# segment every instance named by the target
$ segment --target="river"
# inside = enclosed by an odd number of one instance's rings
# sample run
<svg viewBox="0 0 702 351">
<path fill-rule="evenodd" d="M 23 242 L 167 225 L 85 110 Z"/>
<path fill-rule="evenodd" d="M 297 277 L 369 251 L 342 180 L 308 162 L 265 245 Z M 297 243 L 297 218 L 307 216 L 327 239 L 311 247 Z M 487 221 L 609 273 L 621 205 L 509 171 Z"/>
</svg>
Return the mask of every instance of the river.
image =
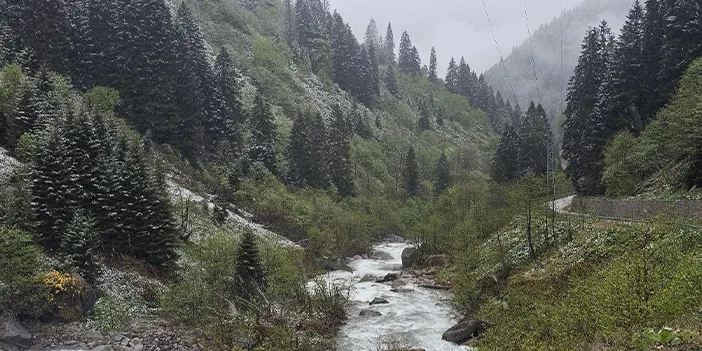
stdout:
<svg viewBox="0 0 702 351">
<path fill-rule="evenodd" d="M 393 337 L 406 341 L 410 346 L 423 348 L 429 351 L 440 351 L 469 350 L 469 348 L 441 340 L 442 333 L 458 321 L 453 317 L 449 301 L 450 296 L 446 292 L 418 287 L 416 283 L 402 277 L 408 284 L 403 287 L 413 290 L 406 292 L 391 292 L 391 283 L 359 282 L 364 275 L 369 274 L 378 277 L 383 277 L 388 273 L 401 271 L 401 252 L 410 245 L 402 243 L 386 243 L 375 246 L 374 250 L 386 252 L 393 257 L 387 260 L 367 259 L 354 260 L 348 264 L 355 272 L 336 271 L 325 274 L 325 280 L 351 286 L 350 295 L 351 305 L 348 312 L 349 319 L 339 332 L 339 351 L 376 351 L 379 338 Z M 380 312 L 383 316 L 365 317 L 359 316 L 360 311 L 367 309 Z M 377 297 L 386 299 L 389 303 L 369 306 L 368 302 Z"/>
</svg>

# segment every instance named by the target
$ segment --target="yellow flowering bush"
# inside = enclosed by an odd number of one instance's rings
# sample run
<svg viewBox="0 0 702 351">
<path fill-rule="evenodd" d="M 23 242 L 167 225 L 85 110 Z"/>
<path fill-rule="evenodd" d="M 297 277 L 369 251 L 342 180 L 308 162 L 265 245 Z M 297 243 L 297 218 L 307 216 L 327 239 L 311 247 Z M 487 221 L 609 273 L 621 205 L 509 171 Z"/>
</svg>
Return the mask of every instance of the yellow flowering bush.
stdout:
<svg viewBox="0 0 702 351">
<path fill-rule="evenodd" d="M 44 276 L 43 283 L 49 290 L 49 301 L 54 302 L 58 296 L 66 296 L 75 297 L 79 295 L 80 291 L 80 284 L 78 280 L 67 273 L 61 273 L 55 270 L 47 272 Z"/>
</svg>

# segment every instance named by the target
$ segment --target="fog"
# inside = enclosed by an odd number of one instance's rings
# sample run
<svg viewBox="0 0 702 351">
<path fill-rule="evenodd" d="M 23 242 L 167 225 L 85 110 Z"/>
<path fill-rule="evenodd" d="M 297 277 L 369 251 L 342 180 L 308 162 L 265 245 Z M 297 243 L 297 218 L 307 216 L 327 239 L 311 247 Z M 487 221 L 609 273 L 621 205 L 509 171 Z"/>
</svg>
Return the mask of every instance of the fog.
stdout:
<svg viewBox="0 0 702 351">
<path fill-rule="evenodd" d="M 352 27 L 358 39 L 362 40 L 371 17 L 377 22 L 380 32 L 384 35 L 388 22 L 392 23 L 395 39 L 397 46 L 403 30 L 407 30 L 413 42 L 420 52 L 423 64 L 428 64 L 430 50 L 433 45 L 437 49 L 439 75 L 443 76 L 451 57 L 459 58 L 464 55 L 471 68 L 481 73 L 500 60 L 497 50 L 486 16 L 485 10 L 481 0 L 329 0 L 332 8 L 337 10 Z M 541 25 L 558 16 L 561 12 L 561 0 L 485 0 L 486 7 L 502 53 L 506 57 L 511 52 L 513 47 L 519 45 L 528 37 L 525 8 L 529 18 L 528 23 L 532 33 Z M 564 10 L 570 9 L 585 0 L 562 0 Z"/>
</svg>

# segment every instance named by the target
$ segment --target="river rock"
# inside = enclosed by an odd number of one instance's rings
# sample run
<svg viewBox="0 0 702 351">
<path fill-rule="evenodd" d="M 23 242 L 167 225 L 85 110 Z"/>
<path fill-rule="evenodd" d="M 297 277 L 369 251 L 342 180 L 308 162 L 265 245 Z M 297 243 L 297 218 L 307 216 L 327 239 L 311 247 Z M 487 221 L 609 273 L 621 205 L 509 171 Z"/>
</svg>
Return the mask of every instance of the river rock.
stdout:
<svg viewBox="0 0 702 351">
<path fill-rule="evenodd" d="M 373 253 L 372 258 L 378 260 L 386 260 L 384 261 L 392 260 L 395 258 L 390 254 L 386 252 L 382 251 L 376 251 L 374 252 Z"/>
<path fill-rule="evenodd" d="M 442 254 L 440 255 L 433 255 L 426 257 L 425 263 L 429 266 L 434 267 L 445 267 L 449 266 L 449 260 L 448 255 Z"/>
<path fill-rule="evenodd" d="M 401 255 L 402 265 L 404 269 L 408 269 L 409 268 L 417 261 L 419 254 L 419 252 L 417 248 L 411 247 L 409 248 L 405 248 L 402 253 Z"/>
<path fill-rule="evenodd" d="M 399 279 L 400 274 L 398 273 L 387 273 L 383 278 L 376 280 L 376 283 L 379 283 L 392 282 L 398 279 Z"/>
<path fill-rule="evenodd" d="M 391 292 L 400 293 L 405 293 L 412 292 L 415 290 L 408 288 L 404 288 L 401 287 L 397 288 L 391 288 L 390 290 Z"/>
<path fill-rule="evenodd" d="M 401 279 L 396 279 L 398 280 L 393 281 L 391 285 L 392 288 L 398 288 L 407 285 L 407 282 Z"/>
<path fill-rule="evenodd" d="M 480 336 L 488 327 L 488 323 L 480 320 L 471 319 L 467 319 L 453 326 L 443 333 L 442 338 L 444 340 L 458 344 L 462 344 L 472 338 Z"/>
<path fill-rule="evenodd" d="M 18 347 L 27 348 L 31 346 L 32 340 L 32 334 L 24 328 L 14 316 L 8 312 L 0 316 L 0 344 L 6 344 Z"/>
<path fill-rule="evenodd" d="M 375 317 L 382 316 L 382 314 L 380 312 L 372 310 L 366 309 L 368 310 L 362 310 L 359 314 L 359 316 L 366 317 Z"/>
<path fill-rule="evenodd" d="M 384 304 L 388 304 L 389 302 L 389 301 L 383 298 L 375 297 L 370 303 L 369 301 L 369 305 Z"/>
<path fill-rule="evenodd" d="M 369 282 L 371 282 L 375 281 L 376 277 L 370 274 L 367 274 L 363 276 L 359 282 L 360 283 Z"/>
</svg>

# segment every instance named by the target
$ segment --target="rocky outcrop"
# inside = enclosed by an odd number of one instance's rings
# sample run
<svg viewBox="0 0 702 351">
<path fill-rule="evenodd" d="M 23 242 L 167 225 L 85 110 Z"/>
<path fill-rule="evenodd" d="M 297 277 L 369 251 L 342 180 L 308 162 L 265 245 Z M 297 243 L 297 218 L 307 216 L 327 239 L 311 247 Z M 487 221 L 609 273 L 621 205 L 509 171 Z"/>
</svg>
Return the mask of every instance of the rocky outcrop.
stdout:
<svg viewBox="0 0 702 351">
<path fill-rule="evenodd" d="M 389 301 L 383 298 L 375 297 L 370 303 L 369 301 L 369 305 L 384 304 L 388 304 L 389 302 Z"/>
<path fill-rule="evenodd" d="M 407 269 L 411 267 L 418 260 L 419 256 L 419 251 L 418 249 L 414 247 L 409 247 L 411 248 L 405 248 L 402 253 L 401 256 L 402 263 L 403 269 Z"/>
<path fill-rule="evenodd" d="M 375 317 L 382 316 L 382 313 L 372 310 L 362 310 L 359 314 L 359 316 L 366 317 Z"/>
<path fill-rule="evenodd" d="M 382 238 L 383 243 L 384 242 L 391 243 L 404 243 L 405 241 L 406 240 L 402 237 L 396 234 L 389 234 Z"/>
<path fill-rule="evenodd" d="M 472 319 L 465 319 L 452 327 L 442 334 L 442 339 L 444 340 L 458 344 L 462 344 L 471 339 L 480 336 L 489 327 L 488 323 L 480 320 Z"/>
<path fill-rule="evenodd" d="M 28 348 L 32 343 L 32 335 L 11 313 L 6 313 L 1 315 L 0 316 L 0 349 L 2 349 L 2 344 L 6 344 L 10 346 Z"/>
</svg>

